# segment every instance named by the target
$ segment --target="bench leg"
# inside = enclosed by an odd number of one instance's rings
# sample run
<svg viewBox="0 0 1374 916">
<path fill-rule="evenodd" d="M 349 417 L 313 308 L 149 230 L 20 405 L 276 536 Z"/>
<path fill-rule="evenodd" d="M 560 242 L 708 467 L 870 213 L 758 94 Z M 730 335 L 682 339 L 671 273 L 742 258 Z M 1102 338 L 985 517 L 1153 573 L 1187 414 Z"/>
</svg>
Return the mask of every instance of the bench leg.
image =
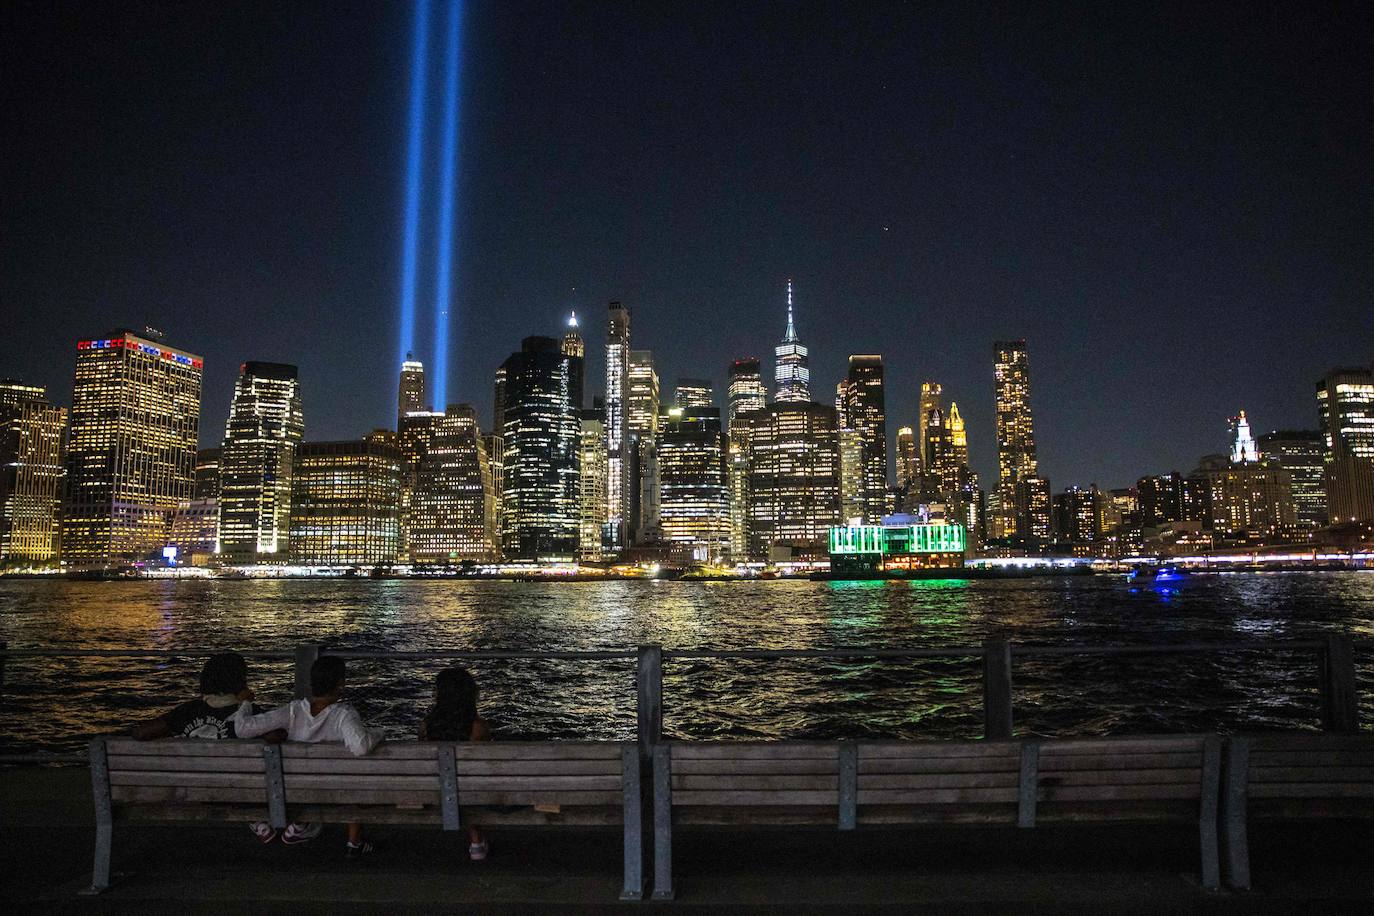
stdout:
<svg viewBox="0 0 1374 916">
<path fill-rule="evenodd" d="M 86 893 L 97 894 L 107 890 L 111 883 L 112 830 L 113 826 L 112 807 L 107 753 L 104 738 L 96 738 L 90 743 L 88 755 L 95 811 L 96 836 L 91 887 Z"/>
<path fill-rule="evenodd" d="M 1236 890 L 1249 890 L 1251 885 L 1250 864 L 1248 850 L 1247 788 L 1249 763 L 1249 740 L 1244 738 L 1230 738 L 1227 747 L 1221 825 L 1221 838 L 1225 859 L 1227 885 Z"/>
<path fill-rule="evenodd" d="M 670 757 L 668 746 L 660 745 L 655 748 L 653 763 L 654 845 L 654 881 L 653 898 L 657 900 L 671 900 L 675 897 L 672 882 L 672 801 Z"/>
<path fill-rule="evenodd" d="M 112 824 L 97 824 L 92 880 L 91 886 L 86 893 L 93 894 L 100 894 L 111 887 L 111 875 L 110 870 L 112 847 Z"/>
<path fill-rule="evenodd" d="M 643 796 L 645 787 L 642 781 L 638 746 L 628 745 L 622 748 L 622 786 L 623 796 L 622 809 L 624 850 L 623 857 L 624 885 L 620 896 L 622 900 L 642 900 L 644 895 L 644 833 Z"/>
<path fill-rule="evenodd" d="M 1218 814 L 1222 758 L 1221 739 L 1211 735 L 1205 740 L 1204 747 L 1199 822 L 1199 836 L 1201 859 L 1201 882 L 1203 887 L 1209 890 L 1217 890 L 1220 886 L 1220 872 L 1218 846 Z"/>
</svg>

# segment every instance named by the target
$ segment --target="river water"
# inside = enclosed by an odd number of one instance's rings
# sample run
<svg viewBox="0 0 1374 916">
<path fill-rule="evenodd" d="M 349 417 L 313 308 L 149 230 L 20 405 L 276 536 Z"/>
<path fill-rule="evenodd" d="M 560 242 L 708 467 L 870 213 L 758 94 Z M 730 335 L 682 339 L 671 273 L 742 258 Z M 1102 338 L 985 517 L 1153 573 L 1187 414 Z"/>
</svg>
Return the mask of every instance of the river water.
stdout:
<svg viewBox="0 0 1374 916">
<path fill-rule="evenodd" d="M 287 650 L 303 642 L 358 649 L 622 649 L 649 642 L 678 649 L 976 646 L 991 635 L 1040 646 L 1311 638 L 1333 631 L 1374 640 L 1374 572 L 1241 574 L 1195 577 L 1172 589 L 1133 589 L 1116 576 L 895 582 L 740 581 L 736 582 L 613 581 L 607 582 L 216 580 L 99 582 L 0 580 L 0 638 L 18 647 Z M 664 676 L 664 730 L 679 737 L 977 737 L 982 729 L 981 672 L 975 660 L 810 660 L 669 661 Z M 1317 669 L 1313 652 L 1169 656 L 1019 658 L 1014 665 L 1016 731 L 1044 735 L 1136 733 L 1314 727 L 1318 719 Z M 0 691 L 0 753 L 76 749 L 94 732 L 119 729 L 195 695 L 199 658 L 148 659 L 10 659 Z M 506 737 L 616 738 L 635 731 L 632 661 L 481 661 L 470 665 L 481 685 L 483 712 Z M 441 662 L 350 661 L 349 695 L 369 719 L 396 737 L 413 735 Z M 285 659 L 250 661 L 251 684 L 265 704 L 290 699 L 293 663 Z M 1374 690 L 1374 652 L 1356 652 L 1364 697 Z"/>
</svg>

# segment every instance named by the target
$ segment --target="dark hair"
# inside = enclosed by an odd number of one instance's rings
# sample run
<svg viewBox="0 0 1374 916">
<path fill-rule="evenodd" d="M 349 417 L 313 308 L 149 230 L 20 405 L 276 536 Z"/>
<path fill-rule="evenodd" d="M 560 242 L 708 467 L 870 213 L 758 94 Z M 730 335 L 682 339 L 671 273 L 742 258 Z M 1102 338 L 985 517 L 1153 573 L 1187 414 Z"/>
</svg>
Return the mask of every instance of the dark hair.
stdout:
<svg viewBox="0 0 1374 916">
<path fill-rule="evenodd" d="M 436 678 L 436 700 L 434 706 L 424 719 L 426 737 L 431 740 L 465 741 L 469 739 L 473 725 L 478 718 L 477 709 L 478 689 L 476 681 L 468 671 L 462 668 L 452 667 L 441 671 Z"/>
<path fill-rule="evenodd" d="M 320 657 L 312 664 L 310 674 L 312 696 L 318 697 L 327 695 L 333 692 L 341 686 L 345 678 L 346 669 L 344 658 L 326 655 Z"/>
<path fill-rule="evenodd" d="M 247 685 L 247 664 L 243 656 L 233 652 L 214 654 L 205 663 L 200 674 L 200 692 L 205 695 L 224 694 L 236 694 L 245 689 Z"/>
</svg>

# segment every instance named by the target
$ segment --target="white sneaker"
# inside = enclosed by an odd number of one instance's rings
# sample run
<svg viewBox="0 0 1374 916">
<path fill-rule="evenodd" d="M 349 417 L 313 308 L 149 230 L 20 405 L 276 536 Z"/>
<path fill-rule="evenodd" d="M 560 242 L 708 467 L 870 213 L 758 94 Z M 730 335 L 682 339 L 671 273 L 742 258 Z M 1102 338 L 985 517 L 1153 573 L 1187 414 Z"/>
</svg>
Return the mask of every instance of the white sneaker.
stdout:
<svg viewBox="0 0 1374 916">
<path fill-rule="evenodd" d="M 479 843 L 471 843 L 469 847 L 469 856 L 471 861 L 481 861 L 486 859 L 489 851 L 489 847 L 486 841 Z"/>
<path fill-rule="evenodd" d="M 248 825 L 250 829 L 262 844 L 269 844 L 278 836 L 278 831 L 266 822 L 255 822 Z"/>
<path fill-rule="evenodd" d="M 322 833 L 323 825 L 319 823 L 298 824 L 290 823 L 282 834 L 282 843 L 291 844 L 305 843 L 318 837 Z"/>
</svg>

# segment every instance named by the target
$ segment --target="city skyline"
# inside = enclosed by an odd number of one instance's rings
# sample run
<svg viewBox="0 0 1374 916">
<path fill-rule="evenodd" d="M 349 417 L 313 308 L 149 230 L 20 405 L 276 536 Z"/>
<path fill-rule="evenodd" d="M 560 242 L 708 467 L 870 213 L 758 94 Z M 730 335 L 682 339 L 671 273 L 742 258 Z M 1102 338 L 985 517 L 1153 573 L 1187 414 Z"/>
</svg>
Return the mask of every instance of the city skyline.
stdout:
<svg viewBox="0 0 1374 916">
<path fill-rule="evenodd" d="M 1034 352 L 1039 460 L 1054 485 L 1126 486 L 1139 474 L 1189 470 L 1197 455 L 1218 450 L 1225 418 L 1245 409 L 1260 432 L 1315 427 L 1310 385 L 1338 366 L 1368 366 L 1374 347 L 1364 316 L 1374 283 L 1360 240 L 1371 233 L 1350 192 L 1370 152 L 1362 59 L 1340 38 L 1359 31 L 1290 10 L 1268 19 L 1207 12 L 1182 24 L 1165 12 L 1138 11 L 1121 23 L 1100 20 L 1063 62 L 1045 54 L 1078 28 L 1071 20 L 1028 22 L 1022 44 L 980 32 L 971 14 L 937 10 L 885 20 L 866 12 L 828 49 L 826 15 L 784 17 L 765 11 L 671 11 L 669 29 L 646 12 L 529 10 L 520 33 L 499 8 L 470 8 L 464 26 L 463 131 L 449 391 L 432 402 L 473 402 L 486 428 L 491 371 L 528 334 L 554 334 L 570 308 L 591 316 L 618 297 L 636 313 L 636 345 L 654 351 L 660 378 L 706 377 L 721 395 L 731 359 L 769 356 L 780 327 L 779 285 L 792 276 L 816 392 L 831 389 L 852 353 L 885 356 L 889 428 L 914 424 L 920 381 L 938 379 L 967 421 L 971 463 L 985 482 L 996 478 L 989 342 L 1025 336 Z M 70 344 L 119 326 L 153 326 L 207 358 L 201 445 L 217 444 L 237 366 L 248 359 L 298 364 L 311 438 L 344 439 L 387 424 L 395 405 L 396 297 L 412 14 L 400 7 L 228 16 L 213 48 L 170 17 L 140 12 L 29 11 L 8 65 L 28 84 L 11 138 L 16 207 L 5 216 L 10 246 L 0 292 L 26 345 L 0 368 L 70 405 Z M 652 64 L 642 69 L 636 94 L 592 62 L 620 52 L 637 61 L 699 59 L 700 49 L 673 50 L 664 34 L 693 34 L 715 16 L 728 39 L 721 81 L 739 94 L 722 102 Z M 831 129 L 838 99 L 789 60 L 811 57 L 815 73 L 854 57 L 871 64 L 872 88 L 852 99 L 857 135 Z M 1217 44 L 1234 31 L 1259 48 L 1294 33 L 1300 68 Z M 1160 84 L 1145 53 L 1156 37 L 1183 34 L 1173 75 Z M 996 102 L 1026 73 L 1043 88 L 1010 112 Z M 1291 160 L 1285 150 L 1320 132 L 1328 158 Z M 676 122 L 639 108 L 638 95 L 675 100 Z M 435 44 L 430 113 L 441 111 L 444 57 Z M 1284 89 L 1257 123 L 1253 85 Z M 588 38 L 550 64 L 549 43 L 557 35 Z M 224 59 L 245 61 L 244 85 L 221 83 Z M 117 53 L 93 59 L 64 51 L 92 39 Z M 1185 154 L 1202 143 L 1231 151 L 1218 162 Z M 441 190 L 426 183 L 421 198 L 428 227 Z M 46 155 L 56 138 L 88 171 Z M 586 389 L 602 390 L 601 360 L 590 359 Z M 602 346 L 599 323 L 588 322 L 590 353 Z M 555 111 L 544 127 L 514 114 Z M 734 159 L 697 155 L 714 142 Z M 1298 308 L 1306 319 L 1268 332 Z M 159 82 L 174 67 L 184 91 Z M 118 101 L 104 94 L 113 83 L 130 87 Z M 129 59 L 148 59 L 148 72 L 129 72 Z M 1238 150 L 1224 138 L 1259 134 Z M 1080 174 L 1116 176 L 1111 188 Z M 641 206 L 670 219 L 635 217 Z M 434 35 L 447 24 L 436 4 Z"/>
</svg>

